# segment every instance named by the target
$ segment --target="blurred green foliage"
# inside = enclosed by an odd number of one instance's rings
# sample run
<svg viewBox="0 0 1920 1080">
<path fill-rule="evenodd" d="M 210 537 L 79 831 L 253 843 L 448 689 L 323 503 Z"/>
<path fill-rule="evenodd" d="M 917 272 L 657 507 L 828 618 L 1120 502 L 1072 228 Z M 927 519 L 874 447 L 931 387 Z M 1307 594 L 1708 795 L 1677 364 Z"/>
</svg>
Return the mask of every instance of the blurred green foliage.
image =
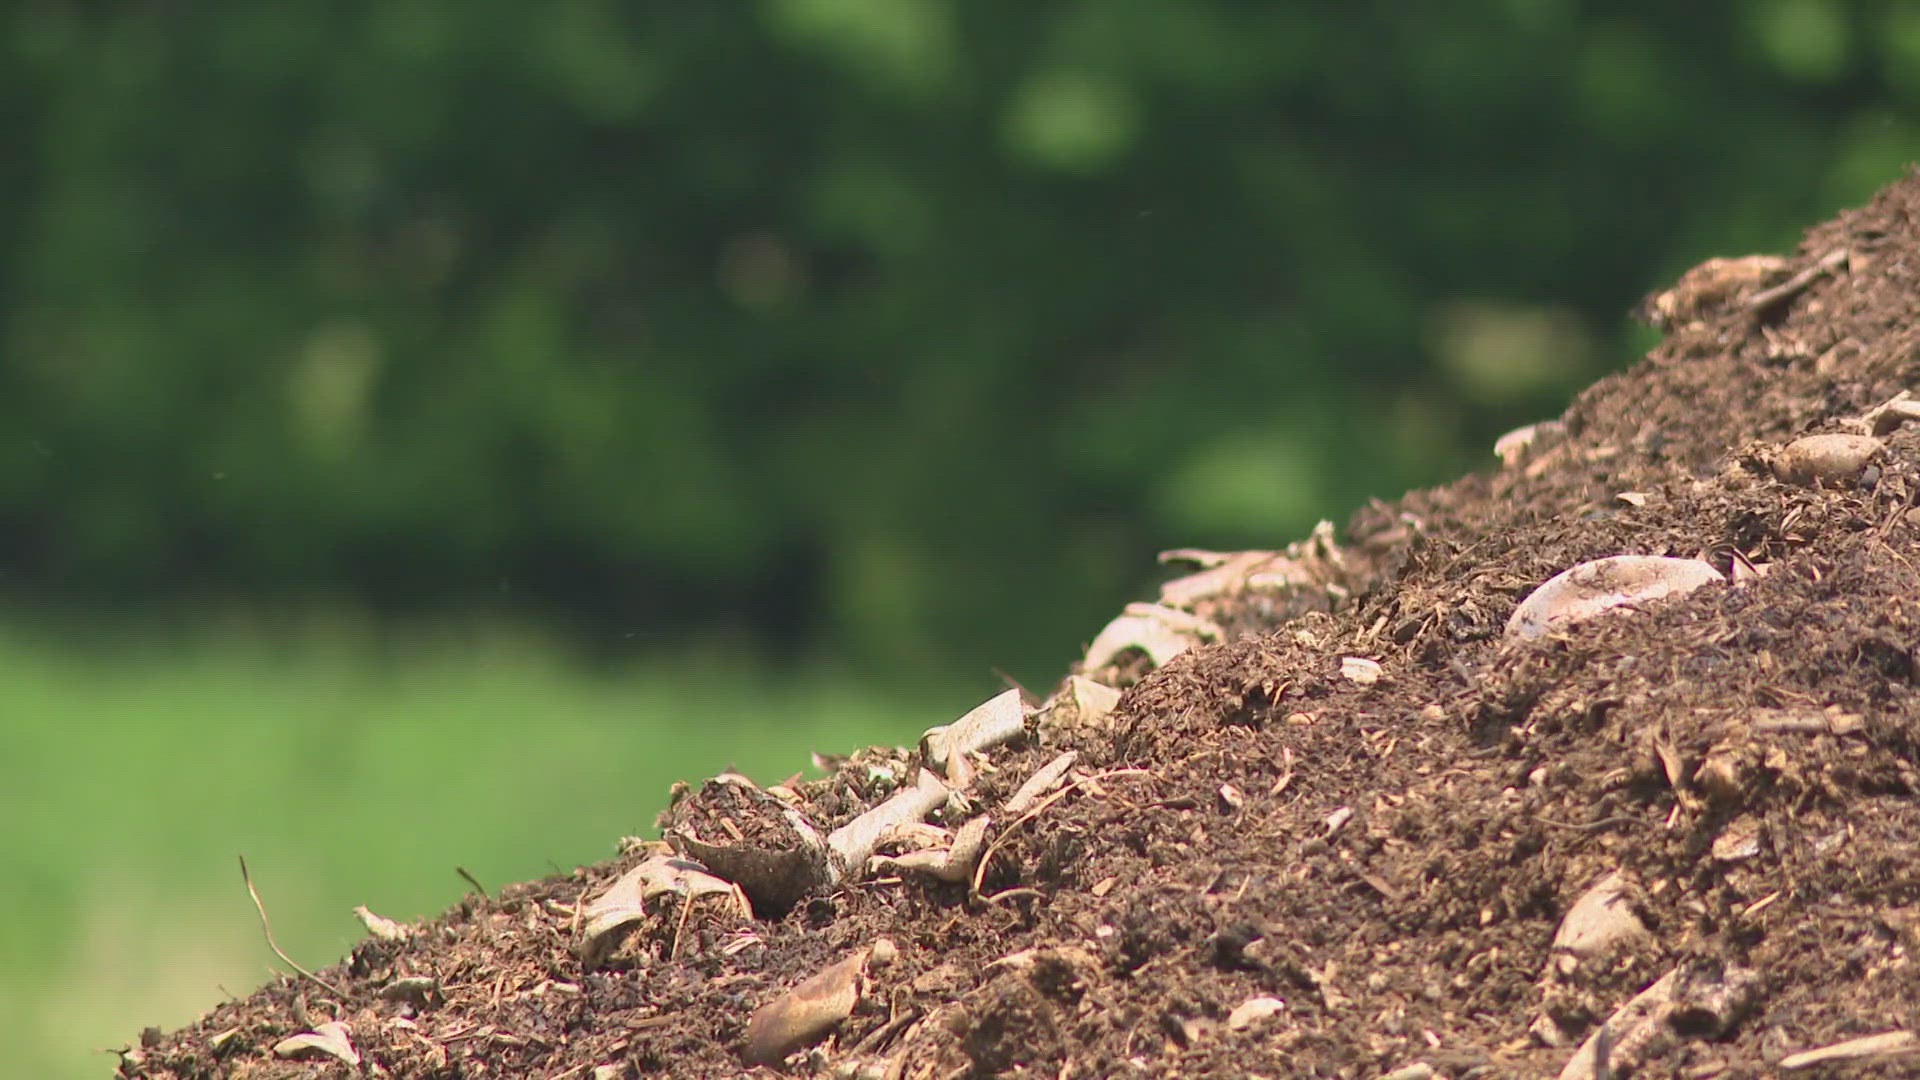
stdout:
<svg viewBox="0 0 1920 1080">
<path fill-rule="evenodd" d="M 0 578 L 14 600 L 348 599 L 391 609 L 508 605 L 624 642 L 744 629 L 757 640 L 897 667 L 1003 664 L 1046 678 L 1144 576 L 1159 546 L 1279 544 L 1362 501 L 1477 466 L 1498 429 L 1557 410 L 1572 389 L 1645 347 L 1621 312 L 1700 257 L 1789 246 L 1798 229 L 1893 178 L 1920 147 L 1920 20 L 1906 4 L 1812 0 L 1254 4 L 1231 0 L 740 0 L 733 2 L 410 0 L 172 5 L 20 0 L 0 16 Z"/>
</svg>

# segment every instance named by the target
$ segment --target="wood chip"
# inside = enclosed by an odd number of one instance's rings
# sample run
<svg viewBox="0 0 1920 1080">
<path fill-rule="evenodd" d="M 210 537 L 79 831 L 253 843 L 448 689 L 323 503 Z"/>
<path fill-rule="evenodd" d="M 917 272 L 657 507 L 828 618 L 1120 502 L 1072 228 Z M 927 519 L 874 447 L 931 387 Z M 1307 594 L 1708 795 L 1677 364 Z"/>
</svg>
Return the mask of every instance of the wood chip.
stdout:
<svg viewBox="0 0 1920 1080">
<path fill-rule="evenodd" d="M 864 970 L 870 949 L 863 948 L 820 971 L 755 1011 L 748 1023 L 741 1057 L 749 1065 L 777 1066 L 790 1053 L 821 1038 L 849 1016 L 862 995 Z"/>
</svg>

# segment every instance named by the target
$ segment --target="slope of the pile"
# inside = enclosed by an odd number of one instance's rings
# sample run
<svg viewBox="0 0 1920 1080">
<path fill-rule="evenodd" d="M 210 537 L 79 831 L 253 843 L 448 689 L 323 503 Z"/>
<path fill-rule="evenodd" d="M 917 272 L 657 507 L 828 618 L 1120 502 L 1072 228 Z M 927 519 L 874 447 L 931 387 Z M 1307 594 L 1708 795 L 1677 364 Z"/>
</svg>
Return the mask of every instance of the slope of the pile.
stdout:
<svg viewBox="0 0 1920 1080">
<path fill-rule="evenodd" d="M 1790 1055 L 1864 1036 L 1885 1036 L 1821 1075 L 1900 1075 L 1920 1068 L 1906 1032 L 1920 1015 L 1920 799 L 1920 716 L 1913 679 L 1920 620 L 1920 425 L 1884 419 L 1879 456 L 1824 483 L 1783 483 L 1770 468 L 1784 443 L 1810 432 L 1864 431 L 1869 410 L 1920 384 L 1920 181 L 1910 178 L 1810 235 L 1795 258 L 1704 266 L 1654 305 L 1670 336 L 1643 364 L 1592 387 L 1497 472 L 1363 511 L 1344 539 L 1345 581 L 1234 594 L 1206 614 L 1219 626 L 1269 628 L 1183 653 L 1140 679 L 1100 723 L 1045 727 L 978 757 L 934 819 L 949 827 L 994 810 L 979 886 L 898 873 L 851 879 L 746 918 L 729 897 L 656 896 L 629 936 L 605 956 L 581 957 L 580 906 L 647 853 L 477 900 L 398 940 L 370 940 L 317 982 L 286 978 L 129 1054 L 125 1076 L 293 1075 L 342 1069 L 324 1050 L 273 1047 L 336 1020 L 366 1069 L 394 1075 L 738 1076 L 750 1019 L 804 978 L 858 956 L 819 1035 L 784 1064 L 793 1071 L 882 1077 L 1061 1076 L 1759 1076 L 1799 1062 Z M 679 798 L 664 824 L 726 846 L 780 848 L 784 819 L 823 834 L 907 784 L 919 757 L 872 751 L 821 780 L 767 793 L 717 782 Z M 1585 560 L 1625 553 L 1705 558 L 1731 581 L 1523 642 L 1502 633 L 1514 606 L 1547 578 Z M 1602 947 L 1554 937 L 1577 900 L 1603 882 L 1617 938 Z M 1063 786 L 1025 815 L 998 814 L 1006 795 L 1065 749 L 1079 754 Z M 1573 1060 L 1606 1020 L 1604 1061 Z M 1666 1004 L 1616 1012 L 1651 986 Z M 1130 684 L 1139 660 L 1094 674 Z"/>
</svg>

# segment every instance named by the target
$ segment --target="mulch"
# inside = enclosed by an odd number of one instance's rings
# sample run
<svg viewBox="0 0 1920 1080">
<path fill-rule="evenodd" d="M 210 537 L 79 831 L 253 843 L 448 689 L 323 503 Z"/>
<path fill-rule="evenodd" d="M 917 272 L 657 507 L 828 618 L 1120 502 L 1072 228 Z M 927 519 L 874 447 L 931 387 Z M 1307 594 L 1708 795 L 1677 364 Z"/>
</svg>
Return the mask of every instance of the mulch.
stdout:
<svg viewBox="0 0 1920 1080">
<path fill-rule="evenodd" d="M 1666 337 L 1643 362 L 1584 391 L 1562 417 L 1506 441 L 1496 470 L 1362 509 L 1340 534 L 1228 561 L 1132 613 L 1046 701 L 1027 700 L 1010 739 L 852 753 L 820 778 L 762 788 L 732 776 L 677 792 L 657 842 L 632 842 L 618 859 L 466 901 L 433 921 L 372 934 L 337 966 L 272 983 L 174 1033 L 148 1032 L 122 1056 L 120 1076 L 703 1077 L 785 1073 L 845 1077 L 1615 1077 L 1884 1076 L 1920 1074 L 1920 840 L 1920 569 L 1920 424 L 1879 406 L 1920 385 L 1920 175 L 1810 232 L 1794 256 L 1708 262 L 1646 306 Z M 1519 601 L 1562 570 L 1621 553 L 1704 560 L 1726 580 L 1522 637 L 1506 627 Z M 1799 475 L 1779 465 L 1789 442 L 1821 432 L 1877 437 L 1866 459 Z M 938 779 L 932 811 L 861 845 L 847 827 L 875 805 Z M 1066 753 L 1058 778 L 1009 810 L 1015 790 Z M 1568 923 L 1582 897 L 1599 930 Z"/>
</svg>

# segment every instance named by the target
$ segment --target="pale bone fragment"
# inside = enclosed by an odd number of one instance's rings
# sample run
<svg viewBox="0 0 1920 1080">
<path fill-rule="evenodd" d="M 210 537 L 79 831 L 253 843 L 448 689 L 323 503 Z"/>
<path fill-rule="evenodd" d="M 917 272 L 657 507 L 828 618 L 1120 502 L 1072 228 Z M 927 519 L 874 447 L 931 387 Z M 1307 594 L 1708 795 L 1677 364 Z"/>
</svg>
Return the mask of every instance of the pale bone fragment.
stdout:
<svg viewBox="0 0 1920 1080">
<path fill-rule="evenodd" d="M 1828 252 L 1813 263 L 1803 268 L 1787 280 L 1753 294 L 1746 299 L 1744 306 L 1751 311 L 1758 311 L 1782 300 L 1790 297 L 1802 290 L 1820 276 L 1850 261 L 1852 255 L 1846 248 L 1839 248 Z"/>
<path fill-rule="evenodd" d="M 929 850 L 950 846 L 952 842 L 952 832 L 930 823 L 916 821 L 904 823 L 889 829 L 877 842 L 877 846 L 892 846 L 905 851 Z"/>
<path fill-rule="evenodd" d="M 1282 1012 L 1287 1008 L 1283 999 L 1267 996 L 1261 996 L 1248 999 L 1233 1009 L 1228 1016 L 1227 1023 L 1230 1030 L 1241 1031 L 1262 1020 Z"/>
<path fill-rule="evenodd" d="M 1065 945 L 1023 949 L 989 962 L 985 967 L 989 970 L 1001 968 L 1020 973 L 1029 973 L 1043 962 L 1050 962 L 1064 965 L 1070 969 L 1098 971 L 1102 963 L 1093 953 L 1077 946 Z"/>
<path fill-rule="evenodd" d="M 1819 712 L 1772 709 L 1755 709 L 1751 724 L 1754 732 L 1775 733 L 1831 734 L 1841 736 L 1860 733 L 1865 727 L 1865 718 L 1860 714 L 1846 712 L 1836 705 Z"/>
<path fill-rule="evenodd" d="M 738 885 L 715 876 L 694 862 L 655 854 L 625 873 L 581 910 L 582 925 L 578 953 L 588 968 L 600 963 L 618 940 L 617 931 L 645 917 L 645 902 L 668 893 L 679 895 L 688 903 L 705 896 L 730 896 L 732 910 L 744 921 L 752 918 L 752 907 Z"/>
<path fill-rule="evenodd" d="M 1542 636 L 1553 630 L 1609 612 L 1635 607 L 1665 597 L 1684 594 L 1706 584 L 1726 580 L 1716 569 L 1701 560 L 1639 555 L 1619 555 L 1582 563 L 1549 579 L 1530 594 L 1514 611 L 1505 628 L 1506 637 L 1526 639 Z"/>
<path fill-rule="evenodd" d="M 951 761 L 965 753 L 983 750 L 1012 740 L 1023 732 L 1025 712 L 1019 689 L 1009 689 L 976 707 L 952 723 L 928 729 L 922 736 L 921 747 L 925 761 L 935 770 L 947 770 Z"/>
<path fill-rule="evenodd" d="M 1756 971 L 1728 965 L 1717 971 L 1705 967 L 1672 969 L 1617 1010 L 1585 1040 L 1559 1074 L 1559 1080 L 1594 1080 L 1603 1075 L 1627 1074 L 1674 1049 L 1684 1036 L 1705 1039 L 1717 1037 L 1746 1015 L 1757 998 L 1761 980 Z M 1670 1023 L 1677 1017 L 1685 1018 L 1685 1036 Z"/>
<path fill-rule="evenodd" d="M 1893 1030 L 1870 1036 L 1866 1036 L 1785 1056 L 1778 1064 L 1782 1070 L 1792 1070 L 1831 1061 L 1910 1054 L 1920 1049 L 1920 1036 L 1909 1030 Z"/>
<path fill-rule="evenodd" d="M 870 949 L 864 947 L 813 975 L 755 1011 L 747 1024 L 742 1056 L 747 1065 L 778 1066 L 788 1054 L 821 1038 L 852 1013 L 863 992 L 864 970 Z"/>
<path fill-rule="evenodd" d="M 1689 322 L 1702 313 L 1758 286 L 1763 282 L 1785 272 L 1791 263 L 1783 257 L 1766 255 L 1751 255 L 1740 257 L 1722 257 L 1709 259 L 1687 271 L 1673 287 L 1651 298 L 1642 309 L 1650 323 L 1663 330 Z"/>
<path fill-rule="evenodd" d="M 313 1030 L 282 1039 L 273 1046 L 273 1053 L 278 1057 L 291 1058 L 318 1053 L 329 1055 L 356 1069 L 361 1064 L 361 1057 L 352 1045 L 348 1025 L 339 1021 L 329 1021 L 315 1026 Z"/>
<path fill-rule="evenodd" d="M 1494 443 L 1493 452 L 1501 460 L 1503 467 L 1510 468 L 1520 463 L 1534 444 L 1544 436 L 1557 435 L 1564 429 L 1564 424 L 1556 419 L 1529 424 L 1512 430 L 1499 437 Z"/>
<path fill-rule="evenodd" d="M 1354 815 L 1354 810 L 1347 806 L 1342 806 L 1331 812 L 1325 820 L 1326 835 L 1330 836 L 1339 831 Z"/>
<path fill-rule="evenodd" d="M 1006 801 L 1001 810 L 1009 817 L 1018 816 L 1030 808 L 1037 799 L 1059 785 L 1067 772 L 1078 759 L 1078 751 L 1068 751 L 1059 755 L 1033 773 Z"/>
<path fill-rule="evenodd" d="M 1627 894 L 1628 882 L 1617 870 L 1607 874 L 1580 896 L 1569 908 L 1552 939 L 1550 965 L 1562 976 L 1572 976 L 1583 960 L 1609 950 L 1617 945 L 1650 936 L 1648 930 L 1630 906 Z"/>
<path fill-rule="evenodd" d="M 1860 420 L 1870 435 L 1879 436 L 1884 435 L 1896 429 L 1904 422 L 1920 419 L 1920 399 L 1914 399 L 1910 391 L 1902 390 L 1891 399 L 1869 411 Z"/>
<path fill-rule="evenodd" d="M 1160 603 L 1170 606 L 1188 608 L 1203 600 L 1236 595 L 1246 590 L 1249 579 L 1255 572 L 1278 573 L 1288 577 L 1297 576 L 1302 584 L 1312 584 L 1305 572 L 1277 551 L 1251 550 L 1225 554 L 1184 549 L 1160 553 L 1162 563 L 1177 560 L 1201 562 L 1207 569 L 1161 584 Z M 1220 560 L 1209 565 L 1211 559 Z"/>
<path fill-rule="evenodd" d="M 626 1072 L 625 1067 L 608 1064 L 597 1065 L 592 1071 L 592 1080 L 616 1080 Z"/>
<path fill-rule="evenodd" d="M 832 832 L 827 839 L 827 845 L 834 855 L 832 871 L 836 879 L 850 870 L 864 867 L 882 837 L 890 830 L 906 823 L 923 821 L 932 811 L 946 802 L 951 792 L 938 776 L 925 769 L 920 769 L 913 787 L 901 789 L 888 799 Z"/>
<path fill-rule="evenodd" d="M 1264 556 L 1276 553 L 1265 551 L 1240 551 L 1226 552 L 1197 548 L 1180 548 L 1160 552 L 1157 557 L 1157 561 L 1164 565 L 1178 562 L 1191 563 L 1204 569 L 1212 569 L 1252 555 Z"/>
<path fill-rule="evenodd" d="M 1196 641 L 1220 640 L 1225 634 L 1216 624 L 1193 614 L 1160 604 L 1131 603 L 1096 636 L 1083 663 L 1083 669 L 1091 671 L 1106 667 L 1120 654 L 1130 648 L 1138 648 L 1150 658 L 1155 666 L 1161 666 L 1188 649 Z"/>
<path fill-rule="evenodd" d="M 895 857 L 877 856 L 869 859 L 869 876 L 904 871 L 924 873 L 944 882 L 957 883 L 969 880 L 985 845 L 985 836 L 991 820 L 986 814 L 967 821 L 954 833 L 950 846 L 912 851 Z"/>
<path fill-rule="evenodd" d="M 1196 549 L 1180 549 L 1160 553 L 1161 563 L 1190 562 L 1203 567 L 1200 572 L 1163 584 L 1160 599 L 1163 605 L 1184 608 L 1213 597 L 1237 595 L 1247 591 L 1319 588 L 1338 595 L 1346 592 L 1341 583 L 1347 572 L 1344 554 L 1336 544 L 1331 522 L 1319 521 L 1306 539 L 1291 544 L 1283 551 L 1253 550 L 1237 552 L 1219 552 Z"/>
<path fill-rule="evenodd" d="M 360 905 L 353 908 L 353 913 L 362 923 L 372 937 L 386 941 L 397 941 L 406 939 L 412 933 L 407 926 L 389 918 L 376 914 L 364 905 Z"/>
<path fill-rule="evenodd" d="M 1347 680 L 1363 686 L 1370 686 L 1380 681 L 1383 675 L 1381 666 L 1377 661 L 1362 657 L 1350 656 L 1341 658 L 1341 674 Z"/>
<path fill-rule="evenodd" d="M 1857 477 L 1868 464 L 1885 450 L 1884 442 L 1870 436 L 1840 433 L 1828 433 L 1802 437 L 1787 444 L 1770 462 L 1771 471 L 1782 482 L 1806 486 L 1841 483 Z"/>
<path fill-rule="evenodd" d="M 1380 1080 L 1431 1080 L 1436 1074 L 1432 1066 L 1422 1060 L 1381 1075 Z"/>
</svg>

